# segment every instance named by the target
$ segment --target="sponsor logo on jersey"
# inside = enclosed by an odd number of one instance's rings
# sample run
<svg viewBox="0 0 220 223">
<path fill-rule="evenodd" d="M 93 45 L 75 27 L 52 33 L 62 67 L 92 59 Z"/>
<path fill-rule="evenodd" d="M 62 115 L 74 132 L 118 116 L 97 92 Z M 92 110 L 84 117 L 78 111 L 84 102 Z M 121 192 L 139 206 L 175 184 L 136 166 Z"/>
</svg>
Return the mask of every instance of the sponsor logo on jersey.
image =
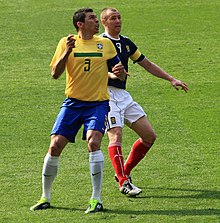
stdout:
<svg viewBox="0 0 220 223">
<path fill-rule="evenodd" d="M 111 123 L 112 124 L 116 124 L 116 118 L 114 117 L 110 117 Z"/>
<path fill-rule="evenodd" d="M 127 52 L 130 52 L 130 48 L 129 45 L 126 45 Z"/>
</svg>

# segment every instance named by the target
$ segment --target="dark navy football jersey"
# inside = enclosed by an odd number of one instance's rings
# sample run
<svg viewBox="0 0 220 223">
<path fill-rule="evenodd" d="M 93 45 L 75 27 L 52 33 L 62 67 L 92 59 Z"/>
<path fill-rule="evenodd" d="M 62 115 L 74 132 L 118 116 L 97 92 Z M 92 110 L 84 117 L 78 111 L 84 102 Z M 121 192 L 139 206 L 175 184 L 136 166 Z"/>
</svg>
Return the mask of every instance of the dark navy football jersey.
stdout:
<svg viewBox="0 0 220 223">
<path fill-rule="evenodd" d="M 132 56 L 138 49 L 136 45 L 128 38 L 122 35 L 119 35 L 120 38 L 119 39 L 115 39 L 111 38 L 104 33 L 99 36 L 101 36 L 110 39 L 114 45 L 117 51 L 119 57 L 126 71 L 128 72 L 128 63 L 130 56 Z M 124 82 L 118 79 L 113 79 L 109 78 L 108 83 L 109 86 L 112 86 L 123 89 L 126 89 L 126 84 L 127 76 Z M 139 58 L 138 58 L 133 62 L 138 62 L 143 60 L 144 59 L 144 55 L 140 54 Z M 109 67 L 109 72 L 111 72 L 111 67 Z"/>
</svg>

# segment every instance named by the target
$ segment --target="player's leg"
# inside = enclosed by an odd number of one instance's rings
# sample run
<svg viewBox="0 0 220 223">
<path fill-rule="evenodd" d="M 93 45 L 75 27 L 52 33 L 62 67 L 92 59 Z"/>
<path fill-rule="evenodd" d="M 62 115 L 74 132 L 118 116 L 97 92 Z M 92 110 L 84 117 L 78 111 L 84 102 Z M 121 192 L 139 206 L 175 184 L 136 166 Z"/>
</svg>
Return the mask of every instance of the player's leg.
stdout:
<svg viewBox="0 0 220 223">
<path fill-rule="evenodd" d="M 133 196 L 140 194 L 141 190 L 133 185 L 131 183 L 129 179 L 126 175 L 124 171 L 124 159 L 122 153 L 122 131 L 124 124 L 124 114 L 126 110 L 129 105 L 133 101 L 129 93 L 122 89 L 118 89 L 113 87 L 109 87 L 110 99 L 110 111 L 108 115 L 108 122 L 107 133 L 109 140 L 108 152 L 115 172 L 115 178 L 119 183 L 121 193 L 126 194 Z"/>
<path fill-rule="evenodd" d="M 110 106 L 110 110 L 108 114 L 108 119 L 107 134 L 109 139 L 108 152 L 110 159 L 116 175 L 118 178 L 119 186 L 121 187 L 126 180 L 128 180 L 124 173 L 124 160 L 122 152 L 122 129 L 124 125 L 124 114 L 127 104 L 129 104 L 130 99 L 129 95 L 126 91 L 112 87 L 109 87 L 110 100 L 109 104 Z"/>
<path fill-rule="evenodd" d="M 122 186 L 124 182 L 128 180 L 124 172 L 124 159 L 122 153 L 122 127 L 113 127 L 107 131 L 108 139 L 109 137 L 108 153 L 111 160 L 112 164 L 113 167 L 119 183 L 120 187 Z"/>
<path fill-rule="evenodd" d="M 51 137 L 51 141 L 50 146 L 48 152 L 45 157 L 44 162 L 42 173 L 42 184 L 43 190 L 42 197 L 48 198 L 47 199 L 49 202 L 50 200 L 50 195 L 52 184 L 57 174 L 59 165 L 60 155 L 62 151 L 68 142 L 68 138 L 67 140 L 64 136 L 58 135 L 52 135 Z"/>
<path fill-rule="evenodd" d="M 104 157 L 101 150 L 100 151 L 101 141 L 103 135 L 101 132 L 92 130 L 88 130 L 87 134 L 87 138 L 89 154 L 89 159 L 90 173 L 92 185 L 92 194 L 90 200 L 90 204 L 88 208 L 85 212 L 86 213 L 91 213 L 96 212 L 104 210 L 103 209 L 101 198 L 101 194 L 103 178 L 104 166 Z"/>
<path fill-rule="evenodd" d="M 156 134 L 153 129 L 149 121 L 146 116 L 144 116 L 140 118 L 135 122 L 131 124 L 130 128 L 136 132 L 140 137 L 133 145 L 129 155 L 125 163 L 124 169 L 126 174 L 129 175 L 133 168 L 144 158 L 146 154 L 149 150 L 153 144 L 156 139 Z"/>
<path fill-rule="evenodd" d="M 88 209 L 84 213 L 92 213 L 102 211 L 103 207 L 101 199 L 101 194 L 103 177 L 104 167 L 104 157 L 100 148 L 101 146 L 101 142 L 103 135 L 105 131 L 105 125 L 107 117 L 108 109 L 108 102 L 104 102 L 92 108 L 86 110 L 86 117 L 84 120 L 84 135 L 86 132 L 86 138 L 88 145 L 89 155 L 89 159 L 90 173 L 92 185 L 92 195 L 90 199 L 90 203 Z"/>
<path fill-rule="evenodd" d="M 35 205 L 29 209 L 33 210 L 47 209 L 50 205 L 50 195 L 52 184 L 57 174 L 59 163 L 60 155 L 62 151 L 68 142 L 75 142 L 75 136 L 81 126 L 77 120 L 79 116 L 78 115 L 78 108 L 77 112 L 67 107 L 62 107 L 58 115 L 55 123 L 51 133 L 51 142 L 49 147 L 48 152 L 45 157 L 43 166 L 42 175 L 42 196 L 39 202 Z"/>
<path fill-rule="evenodd" d="M 63 149 L 68 142 L 68 139 L 60 135 L 52 135 L 51 137 L 51 141 L 49 149 L 44 159 L 44 161 L 42 173 L 42 194 L 41 198 L 38 203 L 30 208 L 30 210 L 37 210 L 46 209 L 50 207 L 50 197 L 52 184 L 57 174 L 59 165 L 60 155 Z"/>
<path fill-rule="evenodd" d="M 142 191 L 142 190 L 132 184 L 131 184 L 130 180 L 124 171 L 124 160 L 122 154 L 121 144 L 122 140 L 122 128 L 120 127 L 114 127 L 116 128 L 109 129 L 107 132 L 109 139 L 109 145 L 108 150 L 110 159 L 111 159 L 113 167 L 115 171 L 115 178 L 119 183 L 121 193 L 131 195 L 129 196 L 134 196 L 139 195 Z"/>
<path fill-rule="evenodd" d="M 108 148 L 109 156 L 112 162 L 113 167 L 115 171 L 115 178 L 117 182 L 119 182 L 120 189 L 121 193 L 131 195 L 129 196 L 134 196 L 139 195 L 142 191 L 141 189 L 132 184 L 129 175 L 126 174 L 124 170 L 124 160 L 122 154 L 121 144 L 122 140 L 122 128 L 120 127 L 114 127 L 116 128 L 109 129 L 107 132 L 109 139 L 109 146 Z"/>
</svg>

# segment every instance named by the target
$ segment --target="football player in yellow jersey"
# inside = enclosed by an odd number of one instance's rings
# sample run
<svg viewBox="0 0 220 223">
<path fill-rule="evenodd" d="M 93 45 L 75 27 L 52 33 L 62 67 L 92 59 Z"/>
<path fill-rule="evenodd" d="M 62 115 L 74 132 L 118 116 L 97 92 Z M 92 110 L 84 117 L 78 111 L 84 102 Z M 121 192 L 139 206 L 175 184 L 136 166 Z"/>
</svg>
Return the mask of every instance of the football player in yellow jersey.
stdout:
<svg viewBox="0 0 220 223">
<path fill-rule="evenodd" d="M 123 78 L 126 74 L 124 68 L 121 64 L 113 44 L 109 39 L 96 36 L 93 35 L 99 32 L 99 23 L 96 15 L 91 8 L 83 8 L 74 13 L 73 18 L 73 23 L 77 31 L 78 35 L 70 35 L 61 39 L 58 45 L 50 66 L 52 67 L 52 77 L 56 79 L 66 70 L 66 88 L 65 93 L 67 97 L 64 101 L 57 117 L 51 133 L 51 141 L 48 152 L 45 157 L 42 173 L 42 196 L 38 203 L 30 208 L 30 210 L 38 210 L 50 208 L 50 196 L 52 184 L 57 174 L 60 157 L 62 151 L 68 142 L 75 143 L 75 137 L 82 125 L 84 125 L 83 138 L 87 140 L 88 144 L 90 168 L 90 172 L 93 190 L 89 206 L 85 213 L 92 213 L 102 211 L 103 207 L 101 199 L 101 192 L 102 186 L 104 158 L 100 148 L 102 137 L 105 131 L 105 124 L 107 120 L 107 116 L 109 109 L 109 97 L 107 89 L 108 75 L 108 66 L 112 67 L 112 78 Z"/>
</svg>

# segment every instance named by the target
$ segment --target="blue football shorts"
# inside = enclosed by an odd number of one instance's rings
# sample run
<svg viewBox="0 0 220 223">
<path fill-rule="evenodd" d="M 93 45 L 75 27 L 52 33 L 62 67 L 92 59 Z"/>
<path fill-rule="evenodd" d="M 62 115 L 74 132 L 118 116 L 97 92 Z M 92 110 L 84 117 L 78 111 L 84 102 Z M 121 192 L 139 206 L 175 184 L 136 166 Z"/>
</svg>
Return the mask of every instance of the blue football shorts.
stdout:
<svg viewBox="0 0 220 223">
<path fill-rule="evenodd" d="M 88 130 L 96 130 L 104 134 L 106 129 L 108 112 L 109 112 L 109 101 L 95 102 L 85 102 L 74 99 L 67 98 L 64 102 L 56 119 L 52 130 L 50 135 L 61 135 L 68 139 L 70 142 L 75 143 L 75 138 L 78 132 L 82 125 L 84 126 L 83 135 L 82 139 L 85 140 L 86 138 L 86 134 Z"/>
</svg>

